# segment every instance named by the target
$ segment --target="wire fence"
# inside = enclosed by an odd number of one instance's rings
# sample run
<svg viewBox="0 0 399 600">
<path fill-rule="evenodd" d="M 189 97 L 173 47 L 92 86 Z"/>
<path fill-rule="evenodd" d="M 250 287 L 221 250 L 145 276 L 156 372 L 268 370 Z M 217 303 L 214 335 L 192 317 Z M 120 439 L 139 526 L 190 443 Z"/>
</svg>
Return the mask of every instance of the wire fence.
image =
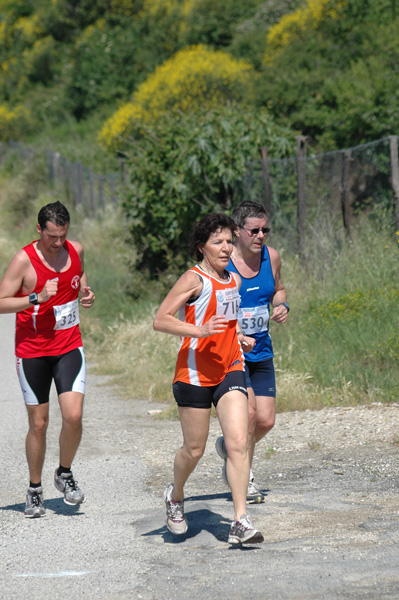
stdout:
<svg viewBox="0 0 399 600">
<path fill-rule="evenodd" d="M 377 215 L 380 208 L 392 212 L 392 223 L 397 232 L 399 228 L 399 191 L 398 136 L 392 136 L 355 147 L 312 156 L 306 156 L 306 139 L 302 136 L 297 136 L 297 157 L 279 160 L 267 157 L 267 148 L 261 149 L 261 160 L 249 162 L 244 184 L 243 194 L 246 199 L 252 199 L 264 203 L 274 230 L 283 234 L 291 247 L 296 246 L 299 251 L 303 251 L 308 236 L 322 230 L 339 235 L 344 231 L 350 238 L 353 225 L 360 214 Z"/>
<path fill-rule="evenodd" d="M 264 204 L 274 231 L 282 234 L 290 247 L 303 251 L 308 236 L 323 230 L 330 235 L 341 235 L 343 231 L 350 237 L 353 224 L 359 214 L 375 214 L 378 207 L 392 212 L 393 227 L 399 231 L 399 191 L 398 136 L 392 136 L 355 147 L 307 157 L 306 137 L 298 136 L 296 157 L 281 159 L 269 158 L 266 147 L 260 148 L 260 159 L 247 163 L 247 171 L 239 193 L 240 198 L 255 200 Z M 47 177 L 52 184 L 60 186 L 66 199 L 82 209 L 87 216 L 97 216 L 108 205 L 117 205 L 125 179 L 124 169 L 112 174 L 97 174 L 79 162 L 70 162 L 58 153 L 46 150 Z M 0 143 L 0 164 L 8 151 L 17 151 L 21 158 L 27 160 L 35 151 L 18 142 Z"/>
<path fill-rule="evenodd" d="M 74 162 L 69 161 L 58 152 L 47 150 L 45 151 L 47 177 L 51 185 L 57 186 L 66 201 L 71 202 L 75 208 L 79 208 L 87 217 L 95 217 L 103 212 L 108 205 L 117 206 L 121 187 L 124 182 L 124 171 L 121 167 L 120 172 L 109 174 L 97 174 L 92 169 L 85 166 L 80 161 Z M 37 152 L 20 142 L 0 143 L 0 164 L 9 152 L 17 152 L 21 160 L 28 160 Z"/>
</svg>

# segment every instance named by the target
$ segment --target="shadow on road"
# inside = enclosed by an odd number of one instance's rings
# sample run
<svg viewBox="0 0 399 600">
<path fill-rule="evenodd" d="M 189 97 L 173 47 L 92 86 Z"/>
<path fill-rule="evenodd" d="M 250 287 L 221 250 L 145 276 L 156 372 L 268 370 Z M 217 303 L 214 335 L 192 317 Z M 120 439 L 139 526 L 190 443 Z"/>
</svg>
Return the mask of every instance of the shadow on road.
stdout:
<svg viewBox="0 0 399 600">
<path fill-rule="evenodd" d="M 166 544 L 177 545 L 181 544 L 198 537 L 205 532 L 210 534 L 219 541 L 225 543 L 228 539 L 231 521 L 225 517 L 208 509 L 200 509 L 189 512 L 185 512 L 189 526 L 187 533 L 182 535 L 175 535 L 170 532 L 164 524 L 164 526 L 142 534 L 142 537 L 161 536 Z M 257 546 L 252 546 L 248 545 L 244 547 L 240 544 L 236 545 L 232 545 L 230 549 L 245 549 L 247 550 L 256 549 Z M 204 500 L 204 495 L 199 498 Z M 203 545 L 210 545 L 208 542 Z M 213 496 L 209 496 L 211 499 Z"/>
</svg>

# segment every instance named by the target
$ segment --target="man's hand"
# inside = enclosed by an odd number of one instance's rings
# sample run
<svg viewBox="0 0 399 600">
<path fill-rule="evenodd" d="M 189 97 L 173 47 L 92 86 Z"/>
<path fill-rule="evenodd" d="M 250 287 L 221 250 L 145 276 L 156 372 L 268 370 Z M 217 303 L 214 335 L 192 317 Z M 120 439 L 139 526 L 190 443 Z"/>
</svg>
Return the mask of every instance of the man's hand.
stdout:
<svg viewBox="0 0 399 600">
<path fill-rule="evenodd" d="M 58 278 L 56 278 L 51 280 L 47 280 L 42 290 L 38 294 L 38 300 L 39 304 L 46 302 L 52 297 L 56 295 L 58 290 Z"/>
<path fill-rule="evenodd" d="M 252 337 L 243 335 L 245 336 L 241 339 L 239 339 L 240 342 L 244 351 L 248 353 L 252 351 L 256 344 L 256 340 Z"/>
<path fill-rule="evenodd" d="M 90 308 L 93 304 L 95 299 L 95 295 L 94 294 L 89 286 L 82 286 L 80 290 L 80 296 L 81 294 L 80 303 L 83 308 Z"/>
<path fill-rule="evenodd" d="M 279 306 L 273 307 L 273 314 L 270 319 L 281 324 L 286 322 L 288 317 L 288 311 L 286 307 L 282 305 L 277 305 Z"/>
</svg>

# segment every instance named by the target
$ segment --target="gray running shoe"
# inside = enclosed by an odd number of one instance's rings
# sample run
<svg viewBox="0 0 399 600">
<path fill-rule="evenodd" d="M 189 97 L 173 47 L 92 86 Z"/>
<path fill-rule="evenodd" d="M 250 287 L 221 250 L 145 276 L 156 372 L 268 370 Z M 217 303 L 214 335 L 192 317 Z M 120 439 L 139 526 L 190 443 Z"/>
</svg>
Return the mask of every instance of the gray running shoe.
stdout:
<svg viewBox="0 0 399 600">
<path fill-rule="evenodd" d="M 54 484 L 57 490 L 58 490 L 64 494 L 64 502 L 69 505 L 77 505 L 83 503 L 86 499 L 85 495 L 82 490 L 78 487 L 77 483 L 74 479 L 72 472 L 65 474 L 57 475 L 57 468 L 54 474 Z"/>
<path fill-rule="evenodd" d="M 243 544 L 262 543 L 264 540 L 262 533 L 254 528 L 250 520 L 247 515 L 242 515 L 238 521 L 233 521 L 231 524 L 230 532 L 228 540 L 228 543 L 233 544 Z"/>
<path fill-rule="evenodd" d="M 265 500 L 265 498 L 259 487 L 254 481 L 252 478 L 249 482 L 247 493 L 247 498 L 246 503 L 249 504 L 263 503 Z"/>
<path fill-rule="evenodd" d="M 226 463 L 228 456 L 227 450 L 224 442 L 224 438 L 225 437 L 221 436 L 216 440 L 215 445 L 215 447 L 218 454 L 224 461 L 222 472 L 223 479 L 226 485 L 229 485 L 228 482 L 226 470 Z"/>
<path fill-rule="evenodd" d="M 47 513 L 43 505 L 43 494 L 42 487 L 35 488 L 29 487 L 27 491 L 26 498 L 26 504 L 24 513 L 26 518 L 38 518 L 43 516 Z"/>
<path fill-rule="evenodd" d="M 188 524 L 186 518 L 184 514 L 184 502 L 178 502 L 172 501 L 171 494 L 173 488 L 173 484 L 170 484 L 166 489 L 164 494 L 164 498 L 166 507 L 166 525 L 170 532 L 176 535 L 181 535 L 186 533 L 188 529 Z"/>
</svg>

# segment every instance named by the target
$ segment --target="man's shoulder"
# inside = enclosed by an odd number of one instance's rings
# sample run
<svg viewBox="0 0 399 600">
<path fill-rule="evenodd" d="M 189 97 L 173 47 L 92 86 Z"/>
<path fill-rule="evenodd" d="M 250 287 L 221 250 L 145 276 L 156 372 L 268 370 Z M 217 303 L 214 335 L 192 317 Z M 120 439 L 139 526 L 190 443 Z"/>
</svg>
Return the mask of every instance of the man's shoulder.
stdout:
<svg viewBox="0 0 399 600">
<path fill-rule="evenodd" d="M 81 243 L 77 241 L 73 240 L 67 240 L 68 244 L 72 246 L 80 256 L 81 255 L 83 251 L 83 247 Z"/>
<path fill-rule="evenodd" d="M 271 262 L 276 261 L 280 261 L 280 257 L 279 252 L 275 249 L 269 246 L 265 246 L 265 251 L 268 252 Z"/>
<path fill-rule="evenodd" d="M 17 265 L 24 266 L 30 264 L 30 260 L 28 252 L 30 248 L 33 248 L 33 241 L 32 243 L 24 247 L 17 251 L 12 260 L 10 264 L 13 263 Z"/>
<path fill-rule="evenodd" d="M 22 248 L 23 249 L 18 250 L 11 260 L 4 274 L 2 281 L 5 281 L 11 278 L 14 280 L 19 279 L 22 281 L 29 269 L 31 265 L 30 259 L 26 251 Z"/>
</svg>

